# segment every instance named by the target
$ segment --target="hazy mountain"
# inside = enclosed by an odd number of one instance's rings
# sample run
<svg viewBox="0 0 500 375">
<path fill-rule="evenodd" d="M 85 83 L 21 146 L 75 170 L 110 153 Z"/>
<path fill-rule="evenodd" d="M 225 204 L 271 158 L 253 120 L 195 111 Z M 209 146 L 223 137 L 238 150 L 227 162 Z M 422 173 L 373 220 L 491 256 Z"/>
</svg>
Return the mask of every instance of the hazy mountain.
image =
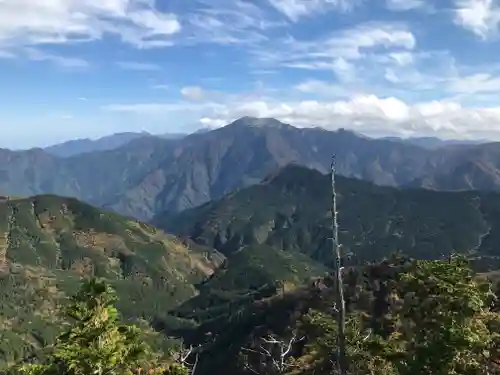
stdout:
<svg viewBox="0 0 500 375">
<path fill-rule="evenodd" d="M 362 138 L 348 131 L 331 132 L 320 129 L 299 129 L 272 119 L 262 119 L 242 118 L 227 126 L 204 134 L 193 134 L 174 144 L 162 145 L 161 154 L 162 160 L 154 163 L 148 162 L 150 169 L 139 178 L 133 181 L 134 186 L 129 187 L 124 194 L 117 194 L 115 201 L 109 201 L 109 207 L 126 214 L 135 215 L 141 210 L 141 218 L 149 218 L 161 210 L 178 211 L 199 205 L 235 190 L 258 182 L 273 170 L 289 163 L 294 162 L 324 171 L 328 170 L 333 152 L 337 154 L 339 173 L 369 180 L 380 184 L 397 185 L 406 183 L 423 174 L 429 164 L 426 150 L 416 147 L 387 141 Z"/>
<path fill-rule="evenodd" d="M 429 149 L 435 149 L 444 147 L 448 146 L 459 145 L 475 145 L 479 144 L 488 143 L 488 140 L 457 140 L 449 139 L 445 140 L 440 138 L 434 137 L 411 137 L 407 138 L 393 137 L 383 137 L 382 139 L 390 140 L 396 142 L 402 142 L 410 144 Z"/>
<path fill-rule="evenodd" d="M 135 132 L 127 132 L 123 133 L 117 133 L 97 139 L 82 139 L 72 140 L 62 143 L 47 147 L 44 150 L 51 154 L 61 157 L 68 157 L 91 152 L 111 150 L 125 145 L 131 141 L 139 138 L 156 136 L 167 139 L 179 139 L 187 135 L 186 134 L 176 133 L 167 133 L 159 135 L 153 135 L 147 132 L 133 133 Z"/>
<path fill-rule="evenodd" d="M 123 214 L 146 220 L 163 211 L 175 212 L 202 204 L 236 190 L 259 182 L 272 171 L 292 162 L 325 172 L 329 170 L 332 154 L 336 154 L 338 174 L 370 181 L 380 185 L 397 186 L 410 185 L 452 190 L 470 187 L 495 190 L 500 188 L 500 183 L 495 176 L 500 168 L 500 144 L 458 145 L 431 150 L 403 142 L 368 138 L 347 130 L 329 131 L 319 128 L 299 129 L 272 119 L 258 119 L 245 117 L 217 130 L 192 134 L 180 139 L 165 139 L 153 136 L 137 138 L 120 147 L 104 151 L 85 153 L 62 159 L 38 149 L 21 152 L 0 150 L 0 193 L 23 196 L 46 193 L 73 196 L 99 206 L 112 209 Z M 471 164 L 488 166 L 461 179 L 461 170 L 467 170 Z"/>
</svg>

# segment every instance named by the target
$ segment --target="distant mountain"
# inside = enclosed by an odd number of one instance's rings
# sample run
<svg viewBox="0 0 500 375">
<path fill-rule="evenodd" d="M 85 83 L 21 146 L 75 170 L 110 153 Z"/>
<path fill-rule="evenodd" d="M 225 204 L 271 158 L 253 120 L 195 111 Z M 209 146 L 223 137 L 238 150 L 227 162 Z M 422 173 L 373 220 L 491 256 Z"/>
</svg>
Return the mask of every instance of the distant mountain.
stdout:
<svg viewBox="0 0 500 375">
<path fill-rule="evenodd" d="M 159 135 L 153 135 L 147 132 L 142 132 L 138 133 L 132 132 L 127 132 L 123 133 L 117 133 L 97 139 L 81 139 L 73 140 L 47 147 L 43 150 L 53 155 L 61 157 L 69 157 L 87 153 L 111 150 L 118 148 L 136 139 L 144 137 L 158 137 L 168 139 L 179 139 L 185 137 L 187 134 L 177 133 L 167 133 Z"/>
<path fill-rule="evenodd" d="M 489 143 L 480 145 L 466 146 L 455 146 L 447 148 L 442 154 L 442 162 L 439 168 L 428 172 L 414 180 L 405 186 L 420 187 L 437 190 L 500 190 L 500 143 Z"/>
<path fill-rule="evenodd" d="M 206 132 L 198 132 L 179 139 L 165 139 L 153 136 L 138 138 L 111 150 L 86 153 L 60 159 L 40 149 L 17 152 L 0 149 L 0 193 L 26 196 L 47 193 L 76 197 L 92 204 L 143 220 L 148 220 L 162 211 L 176 212 L 200 205 L 234 191 L 259 182 L 271 172 L 292 162 L 325 172 L 329 169 L 332 154 L 336 154 L 338 174 L 390 186 L 423 186 L 435 189 L 458 190 L 471 187 L 487 190 L 500 190 L 500 183 L 495 176 L 500 169 L 500 144 L 458 145 L 430 150 L 404 142 L 368 138 L 347 130 L 329 131 L 319 128 L 296 128 L 273 119 L 260 119 L 244 117 L 224 127 Z M 466 170 L 470 164 L 488 166 L 479 172 L 469 173 L 463 182 L 459 178 L 461 170 Z M 480 180 L 466 183 L 472 177 Z"/>
<path fill-rule="evenodd" d="M 139 133 L 129 132 L 124 133 L 119 133 L 107 136 L 94 140 L 89 138 L 72 140 L 62 143 L 47 147 L 43 150 L 53 155 L 61 157 L 68 157 L 91 152 L 110 150 L 117 148 L 124 145 L 137 138 L 151 136 L 151 134 L 144 132 Z"/>
<path fill-rule="evenodd" d="M 349 264 L 362 264 L 367 261 L 378 260 L 392 253 L 404 251 L 406 255 L 421 259 L 435 259 L 456 252 L 476 251 L 479 257 L 494 268 L 500 267 L 500 252 L 497 245 L 500 238 L 500 193 L 457 192 L 438 192 L 420 189 L 405 189 L 377 186 L 368 182 L 338 176 L 340 239 Z M 326 265 L 332 264 L 331 241 L 331 215 L 330 211 L 331 191 L 329 176 L 300 166 L 291 165 L 284 168 L 261 183 L 238 191 L 220 199 L 175 215 L 157 215 L 153 223 L 169 232 L 188 237 L 200 244 L 214 248 L 228 256 L 246 247 L 270 246 L 292 254 L 300 253 Z"/>
<path fill-rule="evenodd" d="M 151 151 L 159 157 L 154 166 L 151 157 L 148 163 L 151 169 L 142 168 L 143 175 L 132 181 L 133 185 L 123 193 L 116 194 L 116 199 L 108 201 L 108 207 L 122 213 L 146 219 L 163 210 L 175 212 L 199 205 L 243 187 L 258 183 L 270 172 L 289 163 L 293 162 L 323 171 L 328 170 L 333 152 L 337 154 L 339 173 L 373 181 L 380 184 L 397 185 L 406 183 L 423 174 L 427 163 L 427 150 L 418 147 L 386 141 L 363 138 L 344 130 L 332 132 L 321 129 L 299 129 L 272 119 L 242 118 L 222 128 L 201 134 L 193 134 L 176 143 L 161 145 L 161 151 Z"/>
<path fill-rule="evenodd" d="M 196 295 L 194 284 L 207 279 L 225 258 L 216 252 L 189 242 L 185 242 L 143 223 L 100 210 L 76 200 L 54 196 L 37 196 L 32 198 L 7 200 L 0 196 L 0 314 L 2 323 L 0 327 L 0 366 L 18 359 L 42 346 L 49 345 L 64 323 L 58 314 L 57 305 L 67 294 L 72 294 L 79 285 L 81 277 L 96 276 L 108 281 L 117 289 L 120 311 L 128 319 L 152 319 L 166 316 L 166 311 Z"/>
<path fill-rule="evenodd" d="M 488 143 L 488 141 L 484 140 L 446 140 L 435 137 L 411 137 L 407 138 L 393 137 L 383 137 L 382 139 L 390 140 L 396 142 L 403 142 L 425 148 L 430 149 L 435 149 L 448 146 L 459 145 L 475 145 L 479 144 Z"/>
</svg>

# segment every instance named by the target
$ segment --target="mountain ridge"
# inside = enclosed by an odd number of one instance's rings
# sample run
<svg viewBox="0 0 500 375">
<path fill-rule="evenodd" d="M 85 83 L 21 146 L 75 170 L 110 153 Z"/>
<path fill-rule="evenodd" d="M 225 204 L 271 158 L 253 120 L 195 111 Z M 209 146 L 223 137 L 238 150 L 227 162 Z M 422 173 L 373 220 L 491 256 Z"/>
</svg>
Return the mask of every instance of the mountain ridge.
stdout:
<svg viewBox="0 0 500 375">
<path fill-rule="evenodd" d="M 500 256 L 493 245 L 500 234 L 499 218 L 500 193 L 462 192 L 441 192 L 419 189 L 402 189 L 374 185 L 370 182 L 337 176 L 337 187 L 340 230 L 340 240 L 349 256 L 349 264 L 357 264 L 380 259 L 383 255 L 403 251 L 409 256 L 428 259 L 445 256 L 455 252 L 476 252 L 486 259 L 483 263 L 495 267 Z M 262 183 L 238 191 L 218 200 L 174 215 L 166 214 L 157 216 L 153 221 L 155 225 L 172 233 L 188 237 L 200 244 L 213 247 L 227 256 L 242 246 L 272 246 L 286 251 L 303 253 L 317 261 L 332 265 L 330 242 L 324 239 L 331 237 L 331 189 L 329 176 L 301 166 L 291 165 L 281 169 L 280 173 Z"/>
<path fill-rule="evenodd" d="M 297 128 L 274 119 L 242 118 L 224 127 L 207 132 L 191 134 L 181 139 L 163 139 L 156 137 L 141 137 L 115 149 L 77 155 L 65 158 L 57 158 L 39 149 L 24 152 L 0 151 L 0 193 L 26 196 L 48 193 L 74 197 L 137 219 L 147 220 L 164 211 L 176 212 L 200 205 L 234 191 L 258 183 L 275 169 L 293 162 L 324 172 L 329 170 L 332 154 L 336 153 L 338 174 L 368 180 L 380 185 L 425 187 L 437 190 L 458 190 L 467 189 L 500 190 L 500 179 L 496 176 L 500 168 L 500 145 L 496 143 L 481 145 L 451 146 L 434 150 L 430 150 L 402 142 L 362 137 L 348 130 L 329 131 L 321 128 Z M 468 175 L 467 179 L 454 178 L 453 171 L 459 175 Z M 488 166 L 476 171 L 473 164 Z"/>
</svg>

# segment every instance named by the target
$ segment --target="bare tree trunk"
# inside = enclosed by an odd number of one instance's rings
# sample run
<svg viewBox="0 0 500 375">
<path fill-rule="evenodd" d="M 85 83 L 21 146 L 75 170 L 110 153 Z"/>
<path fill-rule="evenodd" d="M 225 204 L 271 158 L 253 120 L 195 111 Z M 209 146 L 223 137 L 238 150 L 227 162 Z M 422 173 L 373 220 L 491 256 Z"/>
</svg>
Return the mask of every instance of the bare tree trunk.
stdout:
<svg viewBox="0 0 500 375">
<path fill-rule="evenodd" d="M 345 345 L 345 304 L 343 288 L 343 281 L 342 272 L 343 268 L 341 262 L 341 247 L 338 236 L 338 217 L 336 197 L 335 176 L 335 154 L 332 159 L 331 170 L 332 200 L 331 210 L 332 214 L 332 249 L 335 260 L 336 292 L 336 307 L 338 315 L 337 360 L 336 358 L 338 375 L 347 375 L 347 367 Z"/>
</svg>

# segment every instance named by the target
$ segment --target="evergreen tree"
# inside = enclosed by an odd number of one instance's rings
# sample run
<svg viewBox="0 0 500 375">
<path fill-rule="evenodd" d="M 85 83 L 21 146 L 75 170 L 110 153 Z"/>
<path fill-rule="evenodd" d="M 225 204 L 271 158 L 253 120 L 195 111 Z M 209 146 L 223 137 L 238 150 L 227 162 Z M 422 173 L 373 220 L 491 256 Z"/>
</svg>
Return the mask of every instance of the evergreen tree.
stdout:
<svg viewBox="0 0 500 375">
<path fill-rule="evenodd" d="M 77 294 L 71 298 L 70 302 L 66 309 L 66 315 L 73 323 L 67 331 L 58 337 L 51 354 L 46 364 L 28 365 L 22 366 L 20 371 L 32 375 L 87 375 L 91 374 L 100 375 L 123 375 L 141 372 L 144 365 L 151 364 L 152 354 L 148 346 L 140 340 L 139 331 L 134 325 L 123 325 L 119 323 L 119 314 L 114 305 L 116 298 L 114 291 L 107 283 L 92 279 L 84 282 Z"/>
</svg>

